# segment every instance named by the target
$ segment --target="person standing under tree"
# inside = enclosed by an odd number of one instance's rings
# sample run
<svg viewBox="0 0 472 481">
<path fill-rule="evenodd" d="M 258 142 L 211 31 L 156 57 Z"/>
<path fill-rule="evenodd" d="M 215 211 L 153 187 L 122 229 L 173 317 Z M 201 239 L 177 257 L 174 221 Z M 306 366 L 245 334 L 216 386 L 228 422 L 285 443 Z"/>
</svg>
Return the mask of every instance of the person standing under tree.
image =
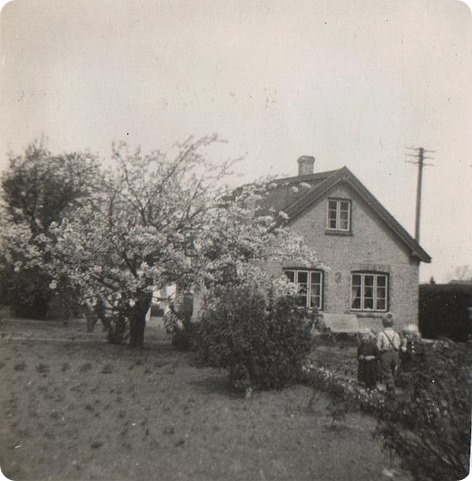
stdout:
<svg viewBox="0 0 472 481">
<path fill-rule="evenodd" d="M 377 341 L 377 345 L 380 355 L 380 366 L 382 378 L 387 390 L 387 396 L 392 400 L 395 396 L 395 376 L 399 360 L 399 352 L 401 344 L 401 339 L 399 334 L 393 329 L 394 321 L 393 314 L 388 312 L 382 320 L 384 329 L 378 334 Z"/>
</svg>

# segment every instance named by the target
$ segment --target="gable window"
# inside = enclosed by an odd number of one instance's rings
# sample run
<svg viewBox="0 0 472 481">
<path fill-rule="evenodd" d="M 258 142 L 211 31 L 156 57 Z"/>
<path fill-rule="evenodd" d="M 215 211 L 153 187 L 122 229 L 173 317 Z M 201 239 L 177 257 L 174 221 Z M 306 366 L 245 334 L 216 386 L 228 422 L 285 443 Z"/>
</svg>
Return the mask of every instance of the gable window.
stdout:
<svg viewBox="0 0 472 481">
<path fill-rule="evenodd" d="M 327 224 L 327 229 L 331 231 L 335 231 L 350 232 L 351 228 L 351 201 L 343 199 L 328 199 Z"/>
<path fill-rule="evenodd" d="M 284 272 L 289 281 L 297 285 L 299 289 L 298 293 L 300 306 L 310 308 L 322 309 L 323 301 L 323 272 L 319 270 L 297 269 L 285 269 Z"/>
<path fill-rule="evenodd" d="M 351 310 L 362 310 L 387 311 L 388 303 L 388 275 L 383 273 L 356 272 L 351 275 Z"/>
</svg>

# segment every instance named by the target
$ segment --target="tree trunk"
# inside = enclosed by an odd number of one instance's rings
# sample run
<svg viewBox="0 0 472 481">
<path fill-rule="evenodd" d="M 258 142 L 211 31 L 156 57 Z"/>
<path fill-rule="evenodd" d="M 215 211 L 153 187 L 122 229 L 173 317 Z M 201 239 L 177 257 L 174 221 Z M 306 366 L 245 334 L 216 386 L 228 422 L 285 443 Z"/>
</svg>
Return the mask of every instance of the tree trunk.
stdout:
<svg viewBox="0 0 472 481">
<path fill-rule="evenodd" d="M 129 346 L 133 348 L 140 349 L 144 348 L 144 336 L 146 321 L 146 315 L 150 307 L 152 298 L 152 293 L 146 293 L 141 295 L 141 296 L 131 310 L 130 317 L 130 335 Z"/>
</svg>

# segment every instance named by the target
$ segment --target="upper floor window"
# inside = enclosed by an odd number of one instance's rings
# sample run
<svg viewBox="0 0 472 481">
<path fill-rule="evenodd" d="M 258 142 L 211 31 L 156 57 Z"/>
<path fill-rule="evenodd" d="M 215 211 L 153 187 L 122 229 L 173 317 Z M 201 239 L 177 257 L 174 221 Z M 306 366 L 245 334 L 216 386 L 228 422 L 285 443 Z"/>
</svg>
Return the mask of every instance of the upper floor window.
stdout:
<svg viewBox="0 0 472 481">
<path fill-rule="evenodd" d="M 333 230 L 347 232 L 351 231 L 351 201 L 343 199 L 328 199 L 327 226 L 327 230 Z"/>
<path fill-rule="evenodd" d="M 323 272 L 319 270 L 295 269 L 285 269 L 284 272 L 289 280 L 297 285 L 299 289 L 298 293 L 300 306 L 310 308 L 322 309 L 323 303 Z"/>
<path fill-rule="evenodd" d="M 388 303 L 388 275 L 380 273 L 357 272 L 352 274 L 351 281 L 351 310 L 364 310 L 387 311 Z"/>
</svg>

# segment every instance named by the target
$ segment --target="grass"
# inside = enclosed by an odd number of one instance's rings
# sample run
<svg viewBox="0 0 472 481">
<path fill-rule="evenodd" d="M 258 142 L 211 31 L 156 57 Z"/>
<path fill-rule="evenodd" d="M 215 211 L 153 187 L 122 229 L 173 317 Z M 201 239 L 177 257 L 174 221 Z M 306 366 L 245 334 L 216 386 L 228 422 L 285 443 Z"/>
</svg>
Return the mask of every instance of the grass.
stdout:
<svg viewBox="0 0 472 481">
<path fill-rule="evenodd" d="M 388 455 L 381 452 L 379 443 L 370 436 L 376 422 L 361 414 L 352 414 L 334 430 L 330 429 L 331 419 L 326 410 L 326 399 L 321 395 L 313 409 L 307 409 L 313 391 L 307 386 L 294 386 L 281 391 L 255 392 L 250 399 L 237 398 L 229 391 L 225 372 L 199 366 L 191 353 L 176 352 L 171 348 L 169 340 L 154 320 L 148 324 L 146 349 L 139 353 L 126 347 L 107 344 L 99 328 L 93 334 L 85 333 L 85 323 L 75 321 L 66 325 L 38 321 L 6 320 L 1 328 L 5 335 L 0 341 L 0 385 L 0 466 L 6 477 L 17 480 L 177 480 L 207 481 L 218 480 L 379 480 L 388 462 Z"/>
</svg>

